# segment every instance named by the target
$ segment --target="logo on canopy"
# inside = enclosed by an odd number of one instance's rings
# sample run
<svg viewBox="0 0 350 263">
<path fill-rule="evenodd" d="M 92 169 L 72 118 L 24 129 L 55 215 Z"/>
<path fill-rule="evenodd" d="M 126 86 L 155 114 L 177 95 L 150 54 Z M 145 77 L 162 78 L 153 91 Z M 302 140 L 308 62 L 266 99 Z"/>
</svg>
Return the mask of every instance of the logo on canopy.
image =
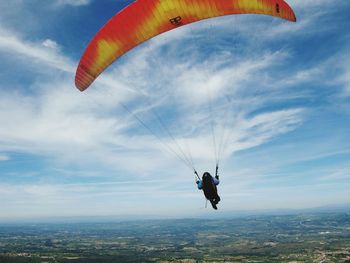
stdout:
<svg viewBox="0 0 350 263">
<path fill-rule="evenodd" d="M 182 25 L 181 19 L 182 20 L 181 16 L 178 16 L 169 20 L 171 24 L 175 26 L 178 26 Z"/>
</svg>

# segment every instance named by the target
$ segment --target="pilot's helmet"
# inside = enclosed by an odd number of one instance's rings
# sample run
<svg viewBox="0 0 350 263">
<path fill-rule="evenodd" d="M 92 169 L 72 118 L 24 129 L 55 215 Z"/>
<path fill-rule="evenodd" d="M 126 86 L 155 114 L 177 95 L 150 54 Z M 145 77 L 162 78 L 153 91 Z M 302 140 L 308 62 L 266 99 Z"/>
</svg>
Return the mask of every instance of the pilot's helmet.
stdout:
<svg viewBox="0 0 350 263">
<path fill-rule="evenodd" d="M 203 175 L 203 178 L 208 177 L 210 177 L 211 176 L 209 172 L 205 172 Z"/>
</svg>

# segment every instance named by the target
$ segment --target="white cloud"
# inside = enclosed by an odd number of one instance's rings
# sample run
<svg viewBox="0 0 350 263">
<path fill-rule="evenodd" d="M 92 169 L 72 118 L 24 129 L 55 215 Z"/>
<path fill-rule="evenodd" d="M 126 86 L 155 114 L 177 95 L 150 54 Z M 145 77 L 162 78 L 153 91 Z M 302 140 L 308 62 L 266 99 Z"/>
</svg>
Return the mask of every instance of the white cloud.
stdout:
<svg viewBox="0 0 350 263">
<path fill-rule="evenodd" d="M 346 84 L 345 88 L 344 92 L 345 91 L 344 95 L 348 97 L 350 97 L 350 78 L 349 74 L 345 75 L 344 78 L 345 84 Z"/>
<path fill-rule="evenodd" d="M 216 101 L 216 99 L 229 94 L 232 96 L 242 91 L 242 86 L 250 85 L 247 83 L 254 83 L 260 77 L 259 75 L 261 71 L 279 63 L 289 55 L 283 52 L 277 52 L 272 54 L 264 54 L 257 58 L 247 58 L 228 65 L 222 66 L 222 61 L 232 61 L 233 55 L 231 54 L 221 57 L 216 60 L 206 61 L 201 64 L 199 63 L 195 65 L 189 64 L 184 67 L 178 69 L 178 74 L 174 84 L 180 97 L 183 96 L 182 101 L 191 101 L 191 105 L 202 104 L 202 105 L 208 103 L 210 99 Z M 255 86 L 253 89 L 257 89 Z"/>
<path fill-rule="evenodd" d="M 0 162 L 3 161 L 9 161 L 10 159 L 10 157 L 9 156 L 0 154 Z"/>
<path fill-rule="evenodd" d="M 320 177 L 320 180 L 323 181 L 334 181 L 345 180 L 350 179 L 350 167 L 339 167 L 339 168 L 329 171 L 325 172 L 326 175 Z"/>
<path fill-rule="evenodd" d="M 21 65 L 29 68 L 36 67 L 32 70 L 44 75 L 46 70 L 59 70 L 66 73 L 70 76 L 70 80 L 73 85 L 73 80 L 76 69 L 78 63 L 73 61 L 61 53 L 59 44 L 53 40 L 49 39 L 42 41 L 34 42 L 26 40 L 21 37 L 15 32 L 9 31 L 0 27 L 0 52 L 13 55 L 21 60 Z M 124 99 L 128 96 L 134 96 L 138 93 L 134 89 L 129 87 L 108 74 L 106 73 L 96 81 L 97 84 L 107 89 L 119 89 L 118 100 Z M 47 74 L 54 74 L 52 71 Z"/>
<path fill-rule="evenodd" d="M 296 129 L 300 125 L 302 124 L 303 117 L 303 113 L 304 113 L 302 109 L 293 109 L 289 110 L 285 110 L 261 114 L 256 116 L 251 119 L 244 120 L 238 123 L 234 130 L 237 131 L 234 135 L 233 133 L 234 141 L 231 147 L 236 151 L 247 149 L 258 146 L 270 140 L 278 135 L 283 134 Z"/>
<path fill-rule="evenodd" d="M 293 7 L 306 10 L 309 8 L 315 8 L 320 7 L 325 8 L 325 7 L 330 5 L 334 5 L 334 1 L 330 0 L 308 0 L 304 1 L 294 0 L 288 0 L 287 2 Z"/>
<path fill-rule="evenodd" d="M 341 71 L 342 71 L 341 75 L 338 80 L 339 82 L 343 84 L 344 88 L 344 91 L 342 95 L 346 97 L 350 97 L 350 72 L 349 59 L 346 59 L 339 63 L 339 65 L 337 61 L 336 65 L 340 66 Z M 348 57 L 346 54 L 345 57 Z M 342 56 L 344 56 L 343 53 Z"/>
<path fill-rule="evenodd" d="M 88 5 L 93 1 L 91 0 L 56 0 L 57 4 L 60 5 L 64 5 L 77 6 L 81 6 Z"/>
<path fill-rule="evenodd" d="M 178 110 L 178 114 L 173 121 L 168 122 L 169 128 L 185 152 L 188 145 L 195 148 L 193 155 L 200 163 L 212 158 L 210 123 L 208 112 L 208 99 L 213 100 L 216 118 L 215 123 L 218 129 L 223 129 L 227 108 L 222 107 L 228 96 L 234 96 L 236 102 L 241 105 L 237 108 L 239 115 L 233 116 L 231 130 L 240 127 L 234 134 L 234 140 L 225 155 L 243 149 L 259 146 L 279 135 L 294 129 L 301 120 L 302 110 L 278 111 L 264 114 L 255 118 L 248 118 L 247 114 L 259 108 L 259 101 L 244 106 L 246 99 L 257 99 L 256 92 L 261 87 L 256 87 L 256 83 L 264 84 L 265 74 L 260 73 L 284 61 L 288 57 L 288 53 L 279 51 L 257 55 L 261 51 L 257 50 L 253 57 L 235 58 L 229 53 L 223 54 L 211 61 L 206 61 L 192 53 L 193 45 L 182 51 L 192 54 L 184 63 L 173 57 L 171 53 L 162 54 L 162 46 L 177 46 L 178 42 L 171 45 L 166 38 L 154 47 L 147 45 L 138 48 L 129 54 L 123 64 L 103 74 L 94 86 L 85 93 L 79 93 L 73 87 L 71 78 L 75 71 L 75 63 L 60 53 L 57 43 L 49 39 L 42 42 L 34 43 L 22 39 L 15 34 L 2 31 L 0 42 L 0 50 L 6 50 L 26 60 L 33 59 L 42 67 L 58 69 L 68 73 L 67 77 L 45 83 L 35 83 L 35 95 L 16 93 L 4 93 L 0 98 L 1 103 L 0 120 L 7 129 L 0 130 L 0 140 L 2 149 L 6 151 L 21 151 L 29 153 L 49 155 L 59 159 L 81 161 L 94 159 L 122 169 L 135 169 L 130 163 L 139 158 L 143 159 L 136 168 L 142 171 L 142 165 L 149 167 L 148 172 L 158 165 L 149 163 L 149 158 L 164 158 L 160 153 L 161 145 L 154 143 L 155 139 L 133 118 L 124 111 L 118 103 L 135 105 L 132 110 L 158 132 L 159 127 L 154 125 L 154 116 L 147 110 L 151 107 L 158 111 L 174 107 Z M 177 145 L 163 131 L 161 135 L 165 144 L 179 153 Z M 149 100 L 133 90 L 142 89 L 146 97 L 150 97 L 150 106 L 146 101 Z M 253 135 L 249 124 L 258 122 L 256 131 Z M 160 67 L 169 64 L 169 55 L 176 67 Z M 221 61 L 234 61 L 223 65 Z M 138 132 L 132 135 L 134 129 Z M 181 136 L 186 134 L 186 140 Z"/>
<path fill-rule="evenodd" d="M 37 64 L 43 64 L 47 67 L 51 67 L 57 69 L 67 72 L 73 73 L 75 69 L 73 64 L 71 60 L 61 55 L 56 48 L 52 48 L 55 42 L 51 40 L 47 40 L 41 43 L 35 43 L 23 40 L 18 36 L 12 32 L 6 31 L 0 27 L 0 51 L 5 52 L 8 54 L 12 54 L 18 57 L 23 59 L 23 64 L 30 62 L 27 66 L 31 66 L 36 63 Z"/>
<path fill-rule="evenodd" d="M 59 50 L 60 48 L 58 44 L 56 44 L 58 43 L 50 39 L 47 39 L 43 41 L 42 44 L 44 47 L 49 48 L 56 50 Z"/>
<path fill-rule="evenodd" d="M 213 57 L 201 57 L 196 41 L 190 39 L 191 30 L 185 27 L 153 40 L 133 50 L 101 76 L 91 89 L 81 94 L 74 88 L 73 79 L 77 62 L 64 55 L 58 43 L 51 39 L 29 41 L 15 33 L 0 29 L 0 52 L 21 58 L 13 62 L 26 66 L 38 76 L 45 76 L 41 82 L 37 82 L 21 91 L 7 87 L 0 90 L 0 150 L 5 153 L 18 152 L 44 156 L 55 161 L 50 165 L 51 170 L 66 176 L 89 176 L 96 177 L 111 173 L 118 183 L 107 185 L 54 185 L 38 184 L 0 187 L 1 196 L 13 201 L 4 205 L 15 207 L 13 215 L 22 210 L 30 215 L 33 206 L 27 205 L 32 202 L 39 207 L 36 212 L 41 213 L 47 208 L 49 214 L 58 211 L 58 207 L 67 207 L 66 215 L 88 213 L 92 210 L 102 214 L 107 213 L 106 200 L 129 199 L 121 205 L 125 211 L 134 211 L 132 204 L 139 204 L 142 195 L 164 197 L 163 211 L 169 207 L 167 196 L 171 193 L 188 205 L 186 193 L 201 203 L 201 197 L 198 193 L 190 194 L 192 185 L 183 190 L 183 183 L 192 180 L 191 174 L 177 163 L 175 158 L 167 155 L 155 138 L 117 103 L 121 102 L 128 106 L 158 134 L 167 145 L 179 152 L 177 146 L 162 129 L 150 110 L 153 109 L 161 115 L 170 131 L 185 151 L 188 144 L 197 165 L 202 170 L 213 169 L 213 150 L 211 130 L 210 101 L 212 101 L 215 131 L 226 135 L 224 156 L 229 162 L 225 170 L 227 180 L 236 177 L 243 180 L 226 185 L 234 187 L 236 196 L 248 196 L 253 191 L 248 187 L 262 174 L 268 174 L 268 169 L 254 169 L 238 170 L 242 167 L 233 167 L 231 154 L 263 145 L 298 128 L 304 122 L 307 111 L 301 106 L 286 106 L 282 103 L 295 94 L 290 87 L 301 85 L 313 80 L 325 73 L 326 66 L 294 70 L 287 67 L 292 55 L 287 49 L 281 50 L 254 45 L 254 52 L 248 47 L 238 54 L 228 46 L 226 52 L 220 51 Z M 273 81 L 276 66 L 289 69 L 278 74 L 281 81 Z M 301 25 L 291 24 L 299 32 L 312 22 L 304 20 Z M 274 29 L 281 35 L 286 36 L 289 27 L 279 26 Z M 131 183 L 119 184 L 125 177 L 131 178 Z M 88 204 L 78 211 L 73 210 L 84 202 Z M 226 195 L 232 194 L 232 189 L 224 187 Z M 150 178 L 163 178 L 167 179 L 151 182 Z M 57 71 L 65 72 L 56 79 Z M 67 167 L 74 163 L 76 171 Z M 194 37 L 202 38 L 199 31 Z M 176 55 L 181 51 L 184 59 Z M 245 190 L 238 190 L 242 184 Z M 177 178 L 173 182 L 167 178 Z M 147 205 L 140 213 L 148 209 Z M 40 68 L 47 69 L 43 73 Z M 97 196 L 102 198 L 93 200 Z"/>
<path fill-rule="evenodd" d="M 134 216 L 138 214 L 154 214 L 166 210 L 168 216 L 176 216 L 178 212 L 186 210 L 193 213 L 193 209 L 189 203 L 188 198 L 201 201 L 202 197 L 195 192 L 189 193 L 188 189 L 173 189 L 164 187 L 171 187 L 172 180 L 165 181 L 147 181 L 120 183 L 86 184 L 71 184 L 57 185 L 39 184 L 15 185 L 0 184 L 0 194 L 5 202 L 2 203 L 2 207 L 6 213 L 0 214 L 0 219 L 4 219 L 14 217 L 29 217 L 33 215 L 46 217 L 55 216 L 72 216 L 115 215 L 117 216 L 131 214 Z M 173 207 L 169 207 L 169 203 L 165 201 L 170 195 L 175 196 L 185 205 L 177 208 Z M 157 203 L 157 206 L 152 208 L 150 203 L 139 206 L 145 196 L 149 200 Z M 118 208 L 117 210 L 115 200 L 118 200 Z M 135 207 L 139 208 L 135 212 Z M 153 195 L 156 191 L 157 195 Z"/>
</svg>

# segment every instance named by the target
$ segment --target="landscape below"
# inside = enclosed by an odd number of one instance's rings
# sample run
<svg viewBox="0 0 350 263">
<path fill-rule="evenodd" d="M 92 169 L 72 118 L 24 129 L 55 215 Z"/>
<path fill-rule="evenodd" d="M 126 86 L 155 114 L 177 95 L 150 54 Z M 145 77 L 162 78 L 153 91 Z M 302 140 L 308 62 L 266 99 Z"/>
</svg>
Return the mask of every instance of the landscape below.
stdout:
<svg viewBox="0 0 350 263">
<path fill-rule="evenodd" d="M 342 212 L 336 213 L 324 213 L 272 216 L 248 216 L 240 218 L 214 220 L 205 219 L 155 220 L 103 223 L 17 224 L 6 224 L 0 225 L 0 263 L 17 262 L 55 262 L 59 263 L 68 262 L 72 263 L 137 262 L 328 262 L 350 262 L 350 213 Z"/>
</svg>

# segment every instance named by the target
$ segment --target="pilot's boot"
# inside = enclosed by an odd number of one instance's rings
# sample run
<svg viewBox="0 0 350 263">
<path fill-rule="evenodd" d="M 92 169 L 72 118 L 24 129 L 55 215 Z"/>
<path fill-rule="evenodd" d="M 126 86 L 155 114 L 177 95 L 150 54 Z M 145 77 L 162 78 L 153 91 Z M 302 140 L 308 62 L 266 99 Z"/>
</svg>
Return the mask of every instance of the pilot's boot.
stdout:
<svg viewBox="0 0 350 263">
<path fill-rule="evenodd" d="M 217 208 L 216 204 L 214 200 L 209 200 L 213 208 L 213 209 L 217 210 Z"/>
</svg>

